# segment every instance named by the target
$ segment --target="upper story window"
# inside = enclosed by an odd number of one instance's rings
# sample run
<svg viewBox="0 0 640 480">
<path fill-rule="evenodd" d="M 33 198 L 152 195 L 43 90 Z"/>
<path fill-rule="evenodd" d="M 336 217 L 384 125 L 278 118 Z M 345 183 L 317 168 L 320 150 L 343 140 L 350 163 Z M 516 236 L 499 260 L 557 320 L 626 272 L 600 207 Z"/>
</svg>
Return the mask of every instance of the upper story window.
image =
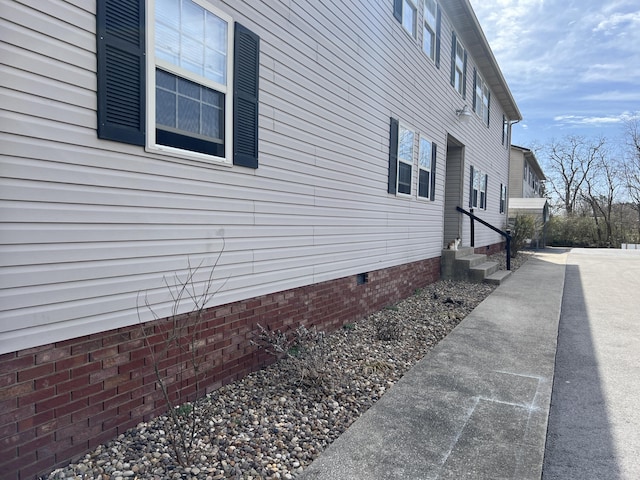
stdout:
<svg viewBox="0 0 640 480">
<path fill-rule="evenodd" d="M 502 145 L 508 146 L 508 135 L 509 123 L 505 115 L 503 115 L 502 118 Z"/>
<path fill-rule="evenodd" d="M 437 23 L 437 4 L 435 0 L 423 0 L 424 21 L 423 32 L 423 49 L 430 58 L 435 61 L 436 59 L 436 44 L 438 27 Z"/>
<path fill-rule="evenodd" d="M 98 138 L 146 146 L 147 150 L 177 157 L 258 168 L 258 111 L 259 37 L 203 0 L 103 0 L 97 3 L 98 103 Z"/>
<path fill-rule="evenodd" d="M 474 81 L 475 87 L 474 98 L 473 103 L 475 111 L 487 126 L 489 125 L 490 105 L 490 92 L 486 83 L 478 72 L 474 68 L 475 72 L 475 77 Z"/>
<path fill-rule="evenodd" d="M 415 39 L 417 38 L 417 30 L 418 22 L 417 24 L 418 12 L 416 0 L 394 0 L 394 15 L 398 21 L 402 24 L 406 31 Z"/>
<path fill-rule="evenodd" d="M 466 99 L 466 80 L 467 58 L 467 53 L 465 49 L 458 39 L 454 31 L 452 35 L 451 76 L 451 85 Z"/>
</svg>

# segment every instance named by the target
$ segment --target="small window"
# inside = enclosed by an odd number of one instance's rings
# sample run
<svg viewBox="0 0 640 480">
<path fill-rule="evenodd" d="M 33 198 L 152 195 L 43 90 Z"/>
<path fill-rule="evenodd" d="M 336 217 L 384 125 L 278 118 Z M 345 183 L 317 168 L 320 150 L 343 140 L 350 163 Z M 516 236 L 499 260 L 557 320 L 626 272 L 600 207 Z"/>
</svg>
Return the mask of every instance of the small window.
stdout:
<svg viewBox="0 0 640 480">
<path fill-rule="evenodd" d="M 398 149 L 398 164 L 397 187 L 397 192 L 400 193 L 410 195 L 411 193 L 412 177 L 412 168 L 414 160 L 414 148 L 415 132 L 407 128 L 401 124 L 399 128 Z"/>
<path fill-rule="evenodd" d="M 502 145 L 508 146 L 508 126 L 509 124 L 507 119 L 505 115 L 503 115 L 503 119 L 502 138 Z"/>
<path fill-rule="evenodd" d="M 437 4 L 435 0 L 423 0 L 424 12 L 423 43 L 423 50 L 434 62 L 436 58 L 436 43 L 437 21 Z"/>
<path fill-rule="evenodd" d="M 402 24 L 405 29 L 413 38 L 417 38 L 417 8 L 414 0 L 403 0 L 402 5 Z"/>
<path fill-rule="evenodd" d="M 455 90 L 463 96 L 463 98 L 466 97 L 466 84 L 465 86 L 466 73 L 467 55 L 466 51 L 458 39 L 454 32 L 452 35 L 452 60 L 451 83 Z"/>
<path fill-rule="evenodd" d="M 506 209 L 507 195 L 507 186 L 502 184 L 501 183 L 500 190 L 500 214 L 504 214 Z"/>
<path fill-rule="evenodd" d="M 418 180 L 418 197 L 429 199 L 431 198 L 432 175 L 433 147 L 432 143 L 426 139 L 421 137 L 419 145 Z"/>
<path fill-rule="evenodd" d="M 487 205 L 487 190 L 488 176 L 481 171 L 472 167 L 471 166 L 470 183 L 470 207 L 475 208 L 486 209 Z"/>
<path fill-rule="evenodd" d="M 490 94 L 490 92 L 486 83 L 477 71 L 476 71 L 474 99 L 474 104 L 476 108 L 476 113 L 488 127 L 489 123 Z"/>
</svg>

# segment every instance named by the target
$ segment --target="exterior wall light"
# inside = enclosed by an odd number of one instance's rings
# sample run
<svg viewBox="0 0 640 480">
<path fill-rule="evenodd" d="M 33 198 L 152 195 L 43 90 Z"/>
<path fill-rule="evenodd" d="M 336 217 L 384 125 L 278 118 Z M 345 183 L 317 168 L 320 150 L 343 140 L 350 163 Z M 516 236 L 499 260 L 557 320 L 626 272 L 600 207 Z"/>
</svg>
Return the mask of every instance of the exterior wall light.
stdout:
<svg viewBox="0 0 640 480">
<path fill-rule="evenodd" d="M 466 104 L 462 109 L 457 109 L 456 112 L 455 112 L 458 118 L 461 123 L 467 123 L 471 117 L 472 113 Z"/>
</svg>

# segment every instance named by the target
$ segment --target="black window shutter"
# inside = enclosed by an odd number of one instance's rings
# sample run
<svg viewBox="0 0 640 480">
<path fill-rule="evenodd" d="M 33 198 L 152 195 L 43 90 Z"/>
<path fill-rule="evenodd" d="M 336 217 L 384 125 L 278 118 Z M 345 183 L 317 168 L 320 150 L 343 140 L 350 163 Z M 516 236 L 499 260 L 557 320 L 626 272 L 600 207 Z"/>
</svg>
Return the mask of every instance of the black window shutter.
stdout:
<svg viewBox="0 0 640 480">
<path fill-rule="evenodd" d="M 437 145 L 434 143 L 432 143 L 432 149 L 431 170 L 431 174 L 430 183 L 431 181 L 430 189 L 431 187 L 430 194 L 430 200 L 433 201 L 435 200 L 436 171 L 437 161 Z"/>
<path fill-rule="evenodd" d="M 484 197 L 484 203 L 483 207 L 485 210 L 487 209 L 488 201 L 489 186 L 488 181 L 488 174 L 485 174 L 484 179 L 485 192 Z"/>
<path fill-rule="evenodd" d="M 440 60 L 441 38 L 441 11 L 439 6 L 437 7 L 436 28 L 436 43 L 435 62 L 438 69 L 440 68 Z"/>
<path fill-rule="evenodd" d="M 473 99 L 472 106 L 473 104 L 473 111 L 476 112 L 476 108 L 477 108 L 476 104 L 477 100 L 476 90 L 477 86 L 477 71 L 475 67 L 474 68 L 474 80 L 473 91 L 472 95 Z"/>
<path fill-rule="evenodd" d="M 242 25 L 236 22 L 235 27 L 234 58 L 234 90 L 233 147 L 233 164 L 251 168 L 258 168 L 258 118 L 259 96 L 259 37 Z"/>
<path fill-rule="evenodd" d="M 399 122 L 398 120 L 391 117 L 390 120 L 390 135 L 389 158 L 388 192 L 395 195 L 396 191 L 398 160 L 397 156 L 398 150 Z"/>
<path fill-rule="evenodd" d="M 97 134 L 99 138 L 137 145 L 145 145 L 145 99 L 146 95 L 145 66 L 145 0 L 105 0 L 97 2 L 96 21 L 97 37 Z"/>
<path fill-rule="evenodd" d="M 455 87 L 455 79 L 456 57 L 456 36 L 455 32 L 452 32 L 452 41 L 451 64 L 451 70 L 450 81 L 451 85 Z"/>
<path fill-rule="evenodd" d="M 402 0 L 394 0 L 394 16 L 401 24 L 402 22 Z"/>
<path fill-rule="evenodd" d="M 467 75 L 467 53 L 465 49 L 464 54 L 463 68 L 462 83 L 463 81 L 462 89 L 462 93 L 463 99 L 466 99 L 466 95 Z"/>
<path fill-rule="evenodd" d="M 487 96 L 487 126 L 489 126 L 490 122 L 490 108 L 491 104 L 490 102 L 491 98 L 491 94 L 490 91 L 488 91 Z"/>
<path fill-rule="evenodd" d="M 473 209 L 474 187 L 474 168 L 472 165 L 470 168 L 470 186 L 469 207 Z"/>
</svg>

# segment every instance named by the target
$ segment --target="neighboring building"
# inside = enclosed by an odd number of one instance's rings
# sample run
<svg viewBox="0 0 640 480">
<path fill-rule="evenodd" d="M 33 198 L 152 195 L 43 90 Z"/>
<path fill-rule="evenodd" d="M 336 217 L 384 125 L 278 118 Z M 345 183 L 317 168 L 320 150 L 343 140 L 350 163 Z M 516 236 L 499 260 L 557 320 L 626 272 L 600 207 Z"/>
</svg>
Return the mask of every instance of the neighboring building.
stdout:
<svg viewBox="0 0 640 480">
<path fill-rule="evenodd" d="M 191 311 L 186 301 L 176 306 L 164 282 L 189 275 L 189 266 L 200 266 L 193 282 L 202 289 L 213 269 L 212 299 L 207 303 L 204 350 L 214 368 L 204 387 L 207 392 L 262 366 L 267 360 L 249 341 L 258 323 L 279 330 L 305 322 L 330 330 L 362 317 L 439 278 L 441 248 L 458 235 L 467 246 L 468 221 L 455 207 L 474 207 L 474 213 L 495 226 L 505 225 L 505 186 L 508 182 L 510 126 L 522 118 L 468 0 L 362 0 L 313 2 L 204 0 L 106 0 L 102 1 L 40 0 L 36 2 L 3 2 L 0 187 L 2 194 L 0 352 L 0 469 L 26 479 L 60 464 L 163 411 L 166 406 L 155 384 L 141 323 L 151 343 L 159 341 L 168 316 Z M 502 246 L 501 237 L 487 229 L 477 229 L 474 246 L 494 250 Z M 191 378 L 173 381 L 171 394 L 184 400 L 197 394 Z M 162 373 L 172 374 L 170 357 Z"/>
<path fill-rule="evenodd" d="M 545 196 L 544 183 L 546 179 L 533 150 L 511 144 L 510 165 L 508 215 L 510 223 L 519 215 L 532 215 L 536 220 L 537 229 L 536 236 L 532 239 L 532 245 L 540 248 L 546 245 L 546 228 L 549 217 L 549 205 Z"/>
</svg>

